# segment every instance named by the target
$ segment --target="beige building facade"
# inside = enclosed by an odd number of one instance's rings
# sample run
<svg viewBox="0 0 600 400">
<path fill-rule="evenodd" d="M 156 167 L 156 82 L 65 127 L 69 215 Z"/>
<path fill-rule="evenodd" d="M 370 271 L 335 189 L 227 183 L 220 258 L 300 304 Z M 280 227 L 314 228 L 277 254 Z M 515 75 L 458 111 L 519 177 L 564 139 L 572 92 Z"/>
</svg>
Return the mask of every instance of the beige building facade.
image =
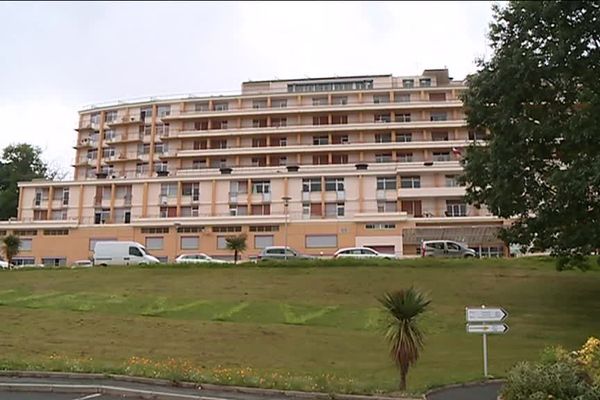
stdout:
<svg viewBox="0 0 600 400">
<path fill-rule="evenodd" d="M 94 244 L 100 240 L 133 240 L 144 244 L 151 254 L 170 262 L 180 253 L 202 252 L 224 259 L 232 256 L 225 246 L 225 237 L 246 232 L 249 241 L 245 258 L 257 255 L 264 246 L 283 245 L 287 237 L 288 245 L 306 254 L 330 256 L 339 248 L 362 245 L 403 256 L 417 256 L 421 239 L 451 239 L 465 242 L 485 256 L 501 255 L 505 250 L 495 234 L 504 222 L 483 209 L 475 209 L 463 201 L 464 189 L 455 180 L 461 172 L 460 159 L 465 147 L 484 136 L 468 130 L 460 96 L 465 84 L 451 80 L 447 70 L 426 70 L 419 76 L 405 77 L 387 75 L 245 82 L 239 95 L 163 99 L 98 106 L 81 111 L 75 140 L 74 181 L 37 181 L 20 183 L 19 211 L 17 220 L 0 222 L 0 234 L 17 233 L 25 243 L 16 261 L 23 264 L 36 263 L 63 265 L 91 257 Z"/>
</svg>

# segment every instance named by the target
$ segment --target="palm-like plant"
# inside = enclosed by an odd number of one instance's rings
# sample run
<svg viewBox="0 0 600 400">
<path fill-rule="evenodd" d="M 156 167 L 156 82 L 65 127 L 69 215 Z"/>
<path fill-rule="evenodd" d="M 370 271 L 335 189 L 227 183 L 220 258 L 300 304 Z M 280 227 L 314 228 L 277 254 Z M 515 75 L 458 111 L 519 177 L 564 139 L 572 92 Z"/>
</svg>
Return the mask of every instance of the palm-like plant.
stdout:
<svg viewBox="0 0 600 400">
<path fill-rule="evenodd" d="M 2 241 L 3 252 L 9 265 L 12 265 L 13 257 L 18 254 L 21 245 L 21 241 L 19 237 L 11 234 L 12 235 L 5 236 Z"/>
<path fill-rule="evenodd" d="M 386 337 L 390 344 L 390 354 L 400 371 L 400 390 L 406 390 L 406 377 L 411 366 L 415 364 L 418 359 L 423 346 L 423 335 L 417 324 L 417 317 L 425 311 L 430 303 L 426 296 L 412 287 L 384 294 L 384 296 L 378 299 L 383 306 L 386 312 Z"/>
<path fill-rule="evenodd" d="M 238 253 L 241 253 L 245 251 L 247 247 L 246 240 L 246 234 L 242 234 L 237 236 L 233 236 L 226 238 L 226 248 L 230 250 L 234 251 L 234 263 L 237 263 Z"/>
</svg>

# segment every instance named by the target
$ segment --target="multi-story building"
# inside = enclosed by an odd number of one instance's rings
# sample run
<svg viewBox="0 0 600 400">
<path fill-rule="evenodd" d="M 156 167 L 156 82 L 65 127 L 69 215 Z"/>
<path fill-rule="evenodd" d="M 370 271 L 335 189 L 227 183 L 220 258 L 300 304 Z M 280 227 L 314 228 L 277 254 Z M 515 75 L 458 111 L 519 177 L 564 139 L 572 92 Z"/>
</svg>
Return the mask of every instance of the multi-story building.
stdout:
<svg viewBox="0 0 600 400">
<path fill-rule="evenodd" d="M 425 70 L 421 76 L 399 77 L 384 75 L 244 82 L 240 95 L 159 99 L 94 107 L 81 111 L 75 142 L 74 181 L 37 181 L 20 183 L 19 212 L 17 220 L 0 223 L 0 235 L 12 231 L 24 239 L 18 262 L 27 263 L 63 264 L 90 257 L 95 241 L 104 240 L 134 240 L 143 244 L 155 255 L 172 261 L 181 252 L 204 252 L 221 258 L 232 255 L 225 248 L 225 237 L 244 232 L 248 235 L 247 257 L 257 254 L 264 246 L 283 244 L 287 235 L 289 245 L 307 254 L 330 255 L 339 247 L 365 245 L 403 255 L 418 255 L 420 240 L 442 238 L 465 241 L 486 256 L 504 252 L 495 232 L 504 223 L 484 209 L 473 208 L 463 201 L 464 187 L 457 185 L 462 150 L 472 141 L 484 138 L 468 129 L 460 96 L 465 83 L 450 79 L 447 70 Z"/>
</svg>

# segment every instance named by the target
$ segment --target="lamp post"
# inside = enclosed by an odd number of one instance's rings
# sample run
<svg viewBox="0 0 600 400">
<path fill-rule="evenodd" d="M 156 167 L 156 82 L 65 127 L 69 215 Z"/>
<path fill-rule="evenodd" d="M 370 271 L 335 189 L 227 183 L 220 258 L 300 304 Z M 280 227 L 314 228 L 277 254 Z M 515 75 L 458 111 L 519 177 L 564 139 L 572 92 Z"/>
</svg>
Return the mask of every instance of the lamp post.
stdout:
<svg viewBox="0 0 600 400">
<path fill-rule="evenodd" d="M 285 238 L 284 255 L 284 260 L 287 261 L 288 233 L 287 227 L 288 225 L 288 210 L 289 202 L 292 198 L 288 196 L 285 196 L 281 198 L 284 202 L 285 222 L 285 229 L 284 234 Z"/>
</svg>

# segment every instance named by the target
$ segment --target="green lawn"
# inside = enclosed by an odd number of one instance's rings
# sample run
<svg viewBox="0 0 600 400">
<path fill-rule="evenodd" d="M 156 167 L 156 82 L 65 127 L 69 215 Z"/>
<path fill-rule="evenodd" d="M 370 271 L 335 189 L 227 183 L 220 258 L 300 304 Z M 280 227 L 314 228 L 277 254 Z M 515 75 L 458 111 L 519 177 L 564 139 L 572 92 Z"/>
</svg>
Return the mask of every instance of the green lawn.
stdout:
<svg viewBox="0 0 600 400">
<path fill-rule="evenodd" d="M 421 321 L 426 334 L 426 348 L 417 366 L 409 374 L 409 390 L 416 393 L 438 385 L 481 378 L 482 369 L 481 336 L 465 334 L 465 306 L 496 305 L 509 310 L 509 333 L 489 338 L 490 373 L 500 377 L 518 360 L 536 358 L 544 346 L 558 344 L 571 348 L 579 347 L 590 335 L 600 335 L 600 272 L 555 272 L 553 261 L 546 259 L 491 260 L 423 260 L 419 259 L 366 267 L 323 263 L 318 267 L 283 268 L 278 266 L 113 268 L 1 271 L 0 277 L 0 368 L 57 369 L 116 372 L 268 387 L 364 393 L 395 391 L 398 373 L 390 361 L 380 327 L 380 313 L 376 297 L 386 291 L 414 285 L 427 292 L 433 300 L 431 310 Z"/>
</svg>

